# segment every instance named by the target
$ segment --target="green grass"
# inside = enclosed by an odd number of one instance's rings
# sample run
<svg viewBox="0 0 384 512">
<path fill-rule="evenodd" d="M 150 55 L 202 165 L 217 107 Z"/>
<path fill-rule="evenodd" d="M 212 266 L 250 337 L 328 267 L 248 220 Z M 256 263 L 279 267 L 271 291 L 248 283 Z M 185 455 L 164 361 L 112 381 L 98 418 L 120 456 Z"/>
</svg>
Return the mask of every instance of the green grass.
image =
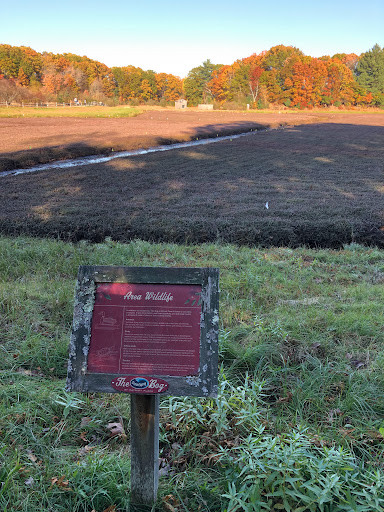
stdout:
<svg viewBox="0 0 384 512">
<path fill-rule="evenodd" d="M 384 344 L 384 286 L 384 251 L 351 244 L 340 251 L 278 248 L 261 249 L 215 244 L 185 246 L 134 241 L 126 244 L 109 241 L 94 245 L 84 242 L 74 244 L 51 240 L 0 238 L 0 350 L 2 361 L 0 376 L 0 479 L 0 510 L 33 512 L 40 510 L 102 512 L 113 505 L 119 511 L 136 509 L 129 502 L 129 399 L 123 395 L 64 393 L 69 334 L 71 327 L 74 285 L 79 264 L 150 266 L 220 267 L 220 339 L 221 389 L 218 399 L 163 398 L 161 404 L 161 430 L 160 443 L 162 466 L 158 501 L 154 510 L 233 512 L 265 510 L 310 511 L 383 511 Z M 119 422 L 125 431 L 113 438 L 108 423 Z"/>
<path fill-rule="evenodd" d="M 125 106 L 116 107 L 94 106 L 82 107 L 59 107 L 55 108 L 33 107 L 0 107 L 0 118 L 18 118 L 22 117 L 29 118 L 55 118 L 60 117 L 83 118 L 119 118 L 134 117 L 142 113 L 142 109 L 138 108 Z"/>
</svg>

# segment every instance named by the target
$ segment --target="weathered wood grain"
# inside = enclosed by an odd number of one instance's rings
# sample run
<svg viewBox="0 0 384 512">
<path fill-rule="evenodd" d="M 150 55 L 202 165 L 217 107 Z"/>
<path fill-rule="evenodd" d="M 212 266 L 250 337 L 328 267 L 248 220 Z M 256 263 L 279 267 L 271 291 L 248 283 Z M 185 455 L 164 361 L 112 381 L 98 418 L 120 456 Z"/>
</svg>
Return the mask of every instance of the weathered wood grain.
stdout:
<svg viewBox="0 0 384 512">
<path fill-rule="evenodd" d="M 131 395 L 131 504 L 150 505 L 156 500 L 159 474 L 159 395 Z"/>
</svg>

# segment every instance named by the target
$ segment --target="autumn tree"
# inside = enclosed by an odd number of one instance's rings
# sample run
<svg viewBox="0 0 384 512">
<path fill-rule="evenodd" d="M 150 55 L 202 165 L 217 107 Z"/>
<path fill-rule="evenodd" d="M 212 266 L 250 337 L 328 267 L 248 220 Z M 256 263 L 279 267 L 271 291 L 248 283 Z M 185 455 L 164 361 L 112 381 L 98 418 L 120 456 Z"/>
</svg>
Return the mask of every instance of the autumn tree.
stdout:
<svg viewBox="0 0 384 512">
<path fill-rule="evenodd" d="M 19 92 L 19 91 L 14 80 L 8 79 L 3 79 L 0 79 L 0 101 L 10 103 L 18 98 Z"/>
<path fill-rule="evenodd" d="M 134 99 L 140 99 L 141 89 L 141 85 L 144 78 L 142 69 L 131 66 L 127 66 L 125 67 L 116 67 L 112 68 L 112 72 L 117 85 L 117 89 L 120 101 L 125 102 Z"/>
<path fill-rule="evenodd" d="M 53 95 L 57 95 L 60 91 L 64 84 L 64 80 L 63 75 L 59 74 L 56 74 L 52 72 L 45 72 L 42 78 L 42 83 L 45 89 L 49 94 Z"/>
<path fill-rule="evenodd" d="M 80 69 L 71 63 L 71 67 L 69 68 L 70 72 L 74 79 L 76 83 L 77 90 L 80 91 L 84 91 L 87 89 L 88 85 L 88 78 L 86 74 Z"/>
<path fill-rule="evenodd" d="M 150 81 L 146 78 L 142 80 L 140 90 L 140 98 L 146 101 L 147 101 L 154 98 L 154 92 L 151 85 Z"/>
<path fill-rule="evenodd" d="M 353 72 L 356 70 L 357 65 L 359 61 L 359 56 L 354 53 L 349 54 L 343 53 L 338 53 L 334 55 L 333 54 L 332 60 L 338 59 L 341 63 L 345 65 Z M 329 59 L 324 59 L 327 60 Z"/>
<path fill-rule="evenodd" d="M 175 101 L 181 97 L 183 92 L 183 85 L 182 80 L 178 77 L 174 75 L 165 73 L 157 73 L 155 76 L 156 83 L 157 97 L 158 100 L 164 100 L 168 102 Z"/>
<path fill-rule="evenodd" d="M 269 50 L 263 53 L 260 66 L 265 70 L 263 77 L 263 82 L 267 90 L 269 102 L 281 103 L 289 98 L 289 93 L 286 88 L 286 79 L 289 78 L 291 79 L 293 75 L 293 68 L 296 63 L 301 62 L 304 55 L 298 48 L 290 46 L 278 45 L 273 47 Z"/>
<path fill-rule="evenodd" d="M 336 59 L 331 59 L 326 63 L 327 69 L 327 79 L 323 93 L 325 98 L 329 98 L 331 105 L 340 104 L 348 105 L 353 103 L 353 86 L 354 80 L 352 72 L 348 67 Z"/>
<path fill-rule="evenodd" d="M 10 45 L 1 44 L 0 47 L 0 72 L 7 78 L 17 79 L 21 68 L 27 79 L 28 79 L 35 73 L 40 74 L 42 63 L 41 55 L 28 47 L 14 47 Z"/>
<path fill-rule="evenodd" d="M 187 77 L 184 81 L 184 91 L 187 100 L 196 105 L 201 102 L 205 103 L 212 97 L 212 93 L 208 85 L 212 77 L 214 71 L 220 68 L 221 65 L 214 64 L 209 60 L 204 61 L 202 65 L 194 68 L 189 72 Z"/>
<path fill-rule="evenodd" d="M 260 80 L 262 75 L 264 71 L 263 68 L 257 65 L 255 65 L 250 68 L 249 73 L 249 87 L 252 97 L 253 102 L 256 103 L 257 100 L 259 96 L 261 88 L 261 82 Z"/>
<path fill-rule="evenodd" d="M 19 69 L 20 59 L 20 49 L 12 47 L 11 45 L 1 44 L 0 47 L 0 72 L 6 79 L 17 78 L 18 73 Z"/>
<path fill-rule="evenodd" d="M 19 68 L 19 72 L 18 74 L 17 81 L 21 86 L 25 86 L 25 87 L 29 85 L 29 79 L 23 68 Z"/>
<path fill-rule="evenodd" d="M 91 96 L 92 100 L 101 101 L 104 99 L 103 86 L 102 82 L 100 79 L 96 79 L 90 84 L 89 91 L 89 95 Z"/>
<path fill-rule="evenodd" d="M 295 63 L 293 67 L 293 72 L 291 81 L 292 85 L 291 90 L 291 97 L 293 105 L 302 108 L 304 108 L 316 106 L 318 100 L 315 89 L 315 81 L 318 75 L 311 59 L 310 58 L 301 60 Z M 287 78 L 284 82 L 284 86 L 289 86 L 290 83 Z"/>
<path fill-rule="evenodd" d="M 157 90 L 156 75 L 153 70 L 148 70 L 146 71 L 142 71 L 141 78 L 140 94 L 140 98 L 145 101 L 156 99 L 157 95 Z"/>
<path fill-rule="evenodd" d="M 234 73 L 232 66 L 224 65 L 219 68 L 214 70 L 212 74 L 211 80 L 207 84 L 207 86 L 215 100 L 221 103 L 223 103 L 228 100 L 230 88 Z"/>
<path fill-rule="evenodd" d="M 114 76 L 112 72 L 109 72 L 109 73 L 105 75 L 103 79 L 101 80 L 102 86 L 102 91 L 104 95 L 108 98 L 112 98 L 115 94 L 117 86 Z"/>
<path fill-rule="evenodd" d="M 264 53 L 262 61 L 263 61 L 263 65 L 266 70 L 273 69 L 279 70 L 283 69 L 286 65 L 287 61 L 293 57 L 301 57 L 304 55 L 302 51 L 295 47 L 282 45 L 278 45 L 273 47 L 269 50 Z"/>
</svg>

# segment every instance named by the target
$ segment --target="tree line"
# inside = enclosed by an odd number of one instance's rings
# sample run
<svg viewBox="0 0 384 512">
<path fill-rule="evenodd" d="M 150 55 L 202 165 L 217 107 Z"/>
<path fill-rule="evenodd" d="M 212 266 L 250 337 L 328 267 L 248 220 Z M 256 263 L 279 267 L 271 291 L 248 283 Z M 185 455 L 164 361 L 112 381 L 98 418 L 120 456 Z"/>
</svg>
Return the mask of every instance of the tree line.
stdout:
<svg viewBox="0 0 384 512">
<path fill-rule="evenodd" d="M 267 51 L 238 60 L 230 65 L 214 64 L 208 59 L 202 65 L 192 69 L 184 80 L 171 74 L 160 73 L 131 66 L 109 68 L 104 64 L 86 57 L 69 53 L 59 54 L 44 52 L 40 53 L 28 47 L 2 44 L 0 48 L 0 101 L 23 100 L 68 102 L 76 97 L 82 100 L 103 102 L 109 104 L 126 103 L 135 104 L 144 103 L 165 105 L 181 98 L 187 99 L 190 106 L 202 103 L 211 103 L 228 108 L 244 108 L 247 104 L 252 108 L 265 108 L 272 105 L 300 108 L 368 106 L 384 107 L 384 49 L 377 44 L 370 50 L 360 55 L 343 53 L 317 58 L 304 55 L 302 51 L 292 46 L 277 45 Z"/>
<path fill-rule="evenodd" d="M 56 54 L 45 52 L 39 53 L 28 47 L 19 47 L 3 44 L 0 47 L 0 100 L 9 102 L 19 100 L 48 101 L 68 102 L 75 99 L 101 101 L 108 104 L 150 102 L 171 102 L 180 98 L 183 93 L 183 84 L 181 79 L 171 74 L 163 73 L 156 73 L 150 70 L 146 71 L 138 67 L 131 66 L 110 68 L 104 64 L 86 57 L 68 53 Z"/>
</svg>

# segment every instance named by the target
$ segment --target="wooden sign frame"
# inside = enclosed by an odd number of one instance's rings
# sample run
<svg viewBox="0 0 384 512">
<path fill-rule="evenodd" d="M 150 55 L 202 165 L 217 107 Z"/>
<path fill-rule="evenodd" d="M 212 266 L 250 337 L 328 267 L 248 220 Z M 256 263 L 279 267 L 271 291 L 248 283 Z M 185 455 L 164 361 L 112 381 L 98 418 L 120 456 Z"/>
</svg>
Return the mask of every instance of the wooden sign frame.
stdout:
<svg viewBox="0 0 384 512">
<path fill-rule="evenodd" d="M 91 342 L 91 331 L 95 302 L 96 289 L 99 284 L 106 283 L 114 283 L 166 285 L 201 285 L 200 352 L 198 370 L 195 374 L 183 376 L 167 375 L 161 372 L 150 376 L 160 381 L 166 381 L 168 387 L 161 395 L 217 397 L 218 363 L 218 327 L 219 287 L 218 283 L 219 273 L 218 269 L 212 268 L 183 268 L 99 266 L 80 266 L 75 295 L 72 335 L 70 340 L 67 385 L 67 391 L 121 393 L 110 383 L 125 374 L 119 373 L 91 373 L 88 368 L 88 358 Z"/>
</svg>

